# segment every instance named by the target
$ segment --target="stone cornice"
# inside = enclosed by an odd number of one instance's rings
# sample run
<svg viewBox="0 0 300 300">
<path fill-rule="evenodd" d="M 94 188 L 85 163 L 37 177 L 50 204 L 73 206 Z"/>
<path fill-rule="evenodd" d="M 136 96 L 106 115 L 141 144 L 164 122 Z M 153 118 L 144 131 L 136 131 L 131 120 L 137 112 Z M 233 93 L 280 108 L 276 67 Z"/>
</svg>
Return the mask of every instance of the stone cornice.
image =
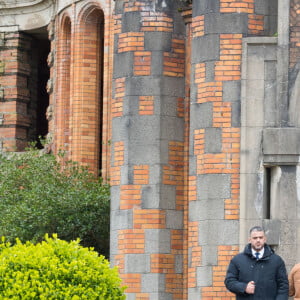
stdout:
<svg viewBox="0 0 300 300">
<path fill-rule="evenodd" d="M 15 0 L 7 0 L 4 2 L 0 2 L 0 9 L 11 9 L 22 8 L 30 6 L 35 6 L 33 5 L 39 4 L 43 2 L 45 2 L 45 0 L 29 0 L 17 1 L 17 4 Z"/>
<path fill-rule="evenodd" d="M 55 7 L 55 0 L 22 0 L 18 1 L 12 0 L 6 0 L 4 1 L 0 1 L 0 27 L 10 26 L 17 26 L 21 30 L 30 30 L 46 26 L 48 25 L 54 13 Z"/>
</svg>

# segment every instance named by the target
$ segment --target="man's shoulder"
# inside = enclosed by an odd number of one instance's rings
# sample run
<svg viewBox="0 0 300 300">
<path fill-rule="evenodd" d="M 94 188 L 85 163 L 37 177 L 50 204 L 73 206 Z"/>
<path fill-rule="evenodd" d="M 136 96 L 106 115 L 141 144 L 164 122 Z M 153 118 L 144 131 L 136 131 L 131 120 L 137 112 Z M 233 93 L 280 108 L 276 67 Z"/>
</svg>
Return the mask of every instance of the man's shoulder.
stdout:
<svg viewBox="0 0 300 300">
<path fill-rule="evenodd" d="M 274 252 L 272 254 L 271 252 L 270 258 L 281 263 L 284 263 L 284 261 L 282 257 Z"/>
<path fill-rule="evenodd" d="M 248 256 L 245 252 L 241 252 L 237 254 L 231 259 L 234 261 L 242 260 L 248 257 Z"/>
</svg>

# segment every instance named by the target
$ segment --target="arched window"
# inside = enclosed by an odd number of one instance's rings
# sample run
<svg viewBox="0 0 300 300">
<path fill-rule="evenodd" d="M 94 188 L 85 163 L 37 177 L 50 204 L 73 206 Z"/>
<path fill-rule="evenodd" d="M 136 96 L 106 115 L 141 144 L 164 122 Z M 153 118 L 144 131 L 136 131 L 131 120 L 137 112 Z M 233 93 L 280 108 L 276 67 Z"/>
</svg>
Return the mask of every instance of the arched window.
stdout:
<svg viewBox="0 0 300 300">
<path fill-rule="evenodd" d="M 58 95 L 56 105 L 56 135 L 57 151 L 66 151 L 67 155 L 68 155 L 70 139 L 70 102 L 71 92 L 70 94 L 71 86 L 71 22 L 69 17 L 66 17 L 63 19 L 61 31 L 59 33 L 59 39 L 57 52 L 58 70 L 58 80 L 57 84 L 58 90 Z"/>
<path fill-rule="evenodd" d="M 102 10 L 94 7 L 87 9 L 81 17 L 76 27 L 74 43 L 74 69 L 73 71 L 74 77 L 72 89 L 72 127 L 73 131 L 72 136 L 72 159 L 88 165 L 93 172 L 97 173 L 102 167 L 101 159 L 102 155 L 102 135 L 103 113 L 103 51 L 104 29 L 104 16 Z"/>
</svg>

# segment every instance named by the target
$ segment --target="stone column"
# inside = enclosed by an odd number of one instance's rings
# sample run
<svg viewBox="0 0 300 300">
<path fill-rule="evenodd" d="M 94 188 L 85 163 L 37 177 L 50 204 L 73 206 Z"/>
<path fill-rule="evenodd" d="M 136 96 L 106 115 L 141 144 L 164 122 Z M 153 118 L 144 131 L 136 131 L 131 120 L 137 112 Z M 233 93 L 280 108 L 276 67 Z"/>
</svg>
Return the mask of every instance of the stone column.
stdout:
<svg viewBox="0 0 300 300">
<path fill-rule="evenodd" d="M 111 263 L 118 266 L 124 284 L 128 286 L 126 291 L 128 300 L 135 299 L 182 299 L 183 287 L 182 263 L 183 257 L 183 201 L 184 127 L 183 104 L 185 92 L 184 67 L 184 44 L 185 26 L 175 1 L 148 1 L 116 0 L 115 5 L 115 41 L 112 114 L 111 211 Z"/>
<path fill-rule="evenodd" d="M 240 115 L 242 43 L 242 38 L 249 35 L 261 35 L 270 34 L 274 29 L 272 22 L 274 18 L 269 1 L 242 1 L 234 2 L 226 0 L 206 0 L 202 1 L 193 1 L 192 34 L 191 79 L 190 138 L 189 187 L 189 214 L 188 225 L 189 231 L 188 300 L 223 298 L 229 299 L 231 295 L 227 292 L 223 283 L 229 259 L 239 251 L 239 221 L 240 163 Z"/>
</svg>

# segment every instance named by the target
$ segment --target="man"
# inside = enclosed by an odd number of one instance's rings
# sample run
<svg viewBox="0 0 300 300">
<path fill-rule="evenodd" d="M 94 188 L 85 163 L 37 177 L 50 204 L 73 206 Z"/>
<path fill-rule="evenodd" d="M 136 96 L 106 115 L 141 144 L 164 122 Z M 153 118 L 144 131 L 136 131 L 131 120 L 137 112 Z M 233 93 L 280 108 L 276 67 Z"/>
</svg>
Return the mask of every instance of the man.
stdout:
<svg viewBox="0 0 300 300">
<path fill-rule="evenodd" d="M 245 247 L 244 252 L 237 254 L 231 261 L 228 267 L 225 282 L 227 289 L 236 294 L 236 299 L 269 300 L 287 300 L 289 287 L 287 274 L 285 264 L 281 257 L 275 254 L 273 250 L 266 244 L 266 237 L 263 228 L 256 226 L 250 229 L 249 244 Z"/>
<path fill-rule="evenodd" d="M 300 299 L 300 263 L 299 263 L 295 265 L 290 272 L 288 277 L 289 281 L 289 296 L 293 296 L 295 300 L 298 299 Z"/>
</svg>

